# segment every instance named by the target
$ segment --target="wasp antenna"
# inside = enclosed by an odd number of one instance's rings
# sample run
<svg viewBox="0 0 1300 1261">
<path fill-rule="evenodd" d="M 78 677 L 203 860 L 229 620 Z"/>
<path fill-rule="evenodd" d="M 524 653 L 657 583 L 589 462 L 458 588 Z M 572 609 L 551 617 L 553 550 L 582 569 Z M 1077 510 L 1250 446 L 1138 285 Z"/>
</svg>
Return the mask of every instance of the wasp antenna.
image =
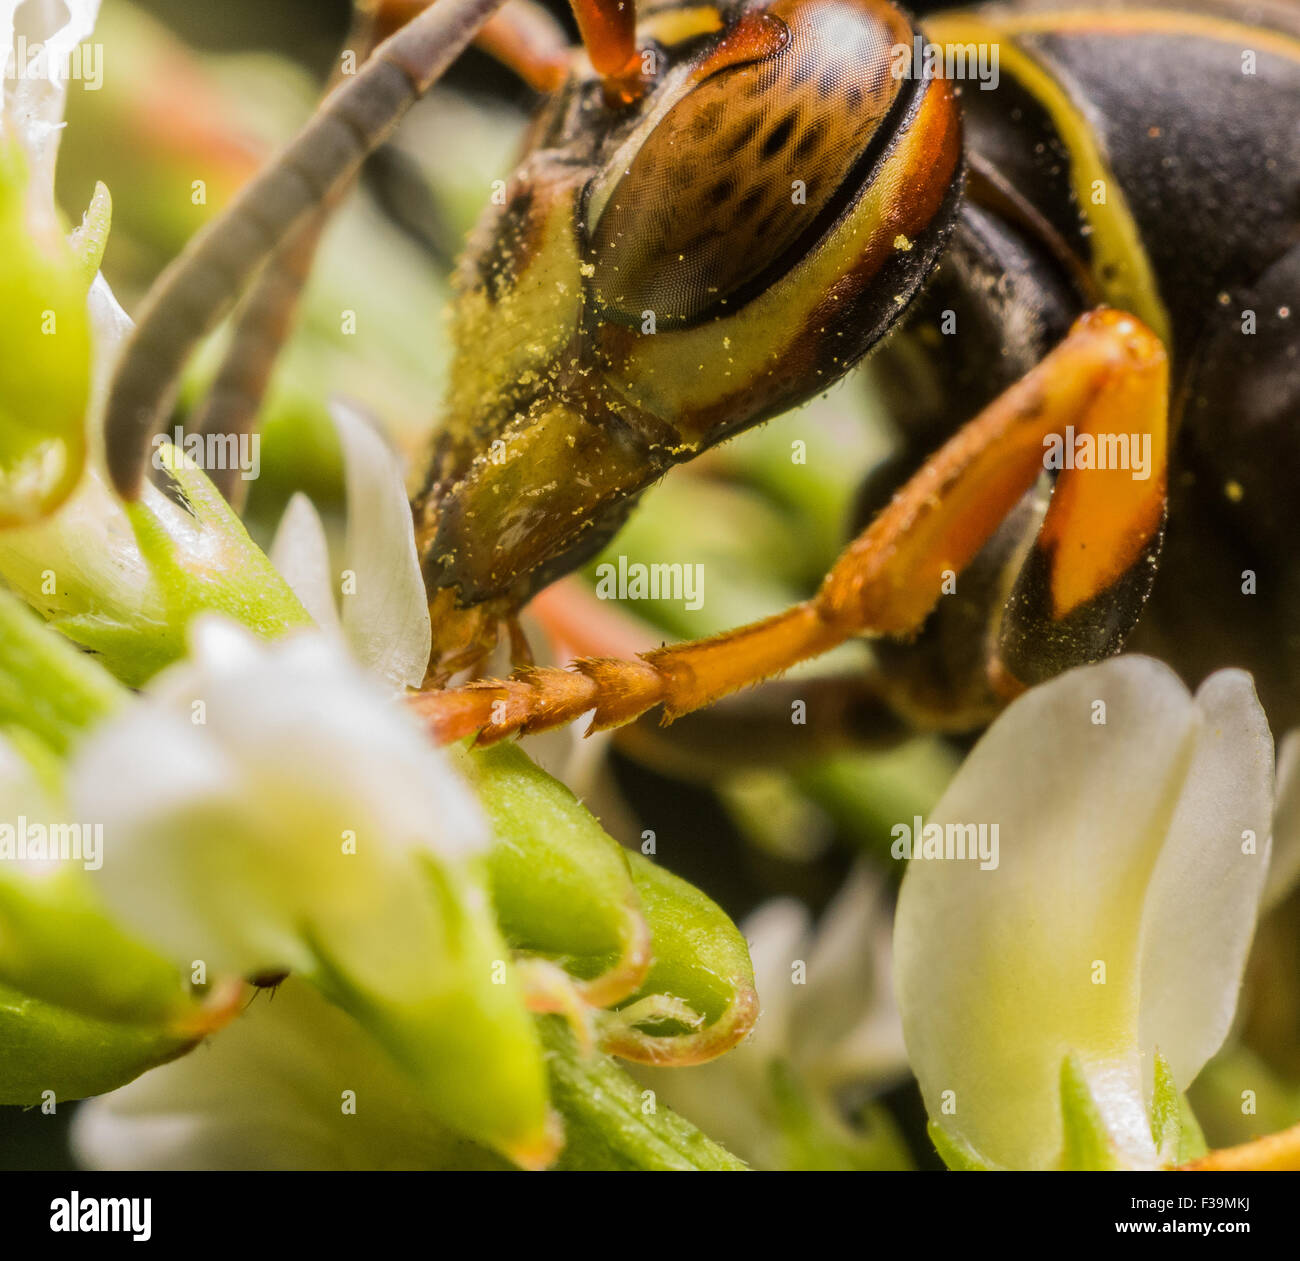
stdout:
<svg viewBox="0 0 1300 1261">
<path fill-rule="evenodd" d="M 146 299 L 135 330 L 118 365 L 109 394 L 105 422 L 107 465 L 114 486 L 126 499 L 139 496 L 150 438 L 174 403 L 183 366 L 197 342 L 219 322 L 254 273 L 298 227 L 341 190 L 412 105 L 440 77 L 504 0 L 440 0 L 382 43 L 360 71 L 328 95 L 319 112 L 273 164 L 243 188 L 226 213 L 202 230 L 160 277 Z"/>
<path fill-rule="evenodd" d="M 302 224 L 287 235 L 261 269 L 234 317 L 230 340 L 208 394 L 190 417 L 190 428 L 202 435 L 239 436 L 252 430 L 281 350 L 289 337 L 318 246 L 333 209 L 351 184 L 350 180 Z M 344 47 L 365 63 L 379 43 L 396 28 L 385 31 L 376 10 L 358 2 Z M 241 486 L 234 461 L 226 461 L 207 472 L 214 485 L 232 504 Z M 341 69 L 336 69 L 327 88 L 332 91 L 342 79 Z"/>
<path fill-rule="evenodd" d="M 321 235 L 330 217 L 324 208 L 290 233 L 284 244 L 271 256 L 238 310 L 229 343 L 208 393 L 189 420 L 189 428 L 200 435 L 237 436 L 251 432 L 280 352 L 290 334 Z M 236 461 L 223 461 L 221 467 L 209 469 L 207 474 L 219 491 L 232 502 L 241 484 Z"/>
</svg>

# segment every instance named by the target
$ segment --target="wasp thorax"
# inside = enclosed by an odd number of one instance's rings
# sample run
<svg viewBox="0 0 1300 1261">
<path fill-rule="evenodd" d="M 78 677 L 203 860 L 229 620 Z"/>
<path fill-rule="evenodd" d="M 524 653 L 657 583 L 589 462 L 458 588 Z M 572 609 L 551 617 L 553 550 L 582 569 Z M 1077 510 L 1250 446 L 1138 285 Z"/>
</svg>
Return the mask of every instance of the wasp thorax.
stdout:
<svg viewBox="0 0 1300 1261">
<path fill-rule="evenodd" d="M 768 24 L 746 45 L 733 27 L 679 82 L 668 108 L 659 103 L 589 189 L 586 218 L 594 299 L 606 317 L 637 324 L 652 310 L 659 325 L 693 323 L 727 302 L 733 306 L 760 291 L 804 255 L 869 175 L 872 152 L 889 137 L 887 121 L 902 89 L 893 50 L 911 40 L 911 29 L 892 5 L 850 0 L 784 0 L 756 14 L 752 9 L 740 22 Z M 763 38 L 780 25 L 781 39 Z"/>
</svg>

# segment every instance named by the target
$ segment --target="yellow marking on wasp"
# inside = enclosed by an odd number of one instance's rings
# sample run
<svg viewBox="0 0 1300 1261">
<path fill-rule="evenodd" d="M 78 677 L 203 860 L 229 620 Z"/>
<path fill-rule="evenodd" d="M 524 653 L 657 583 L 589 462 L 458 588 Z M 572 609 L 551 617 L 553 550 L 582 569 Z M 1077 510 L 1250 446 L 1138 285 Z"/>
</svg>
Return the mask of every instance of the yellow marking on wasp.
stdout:
<svg viewBox="0 0 1300 1261">
<path fill-rule="evenodd" d="M 1210 15 L 1189 13 L 1176 10 L 1139 9 L 1127 10 L 1091 10 L 1083 8 L 1052 12 L 997 15 L 997 25 L 1008 34 L 1037 33 L 1162 33 L 1203 36 L 1247 49 L 1268 51 L 1300 61 L 1300 40 L 1281 31 Z M 951 14 L 952 18 L 961 18 L 963 14 Z"/>
<path fill-rule="evenodd" d="M 702 35 L 713 33 L 721 29 L 723 25 L 722 15 L 716 7 L 706 5 L 652 14 L 639 24 L 640 33 L 647 35 L 666 47 L 671 47 Z"/>
<path fill-rule="evenodd" d="M 1090 226 L 1094 271 L 1100 290 L 1110 305 L 1139 316 L 1167 346 L 1172 344 L 1171 324 L 1137 226 L 1119 184 L 1087 119 L 1059 82 L 1028 51 L 1005 42 L 1021 30 L 1011 19 L 988 19 L 965 14 L 941 15 L 926 24 L 926 36 L 937 44 L 992 44 L 999 47 L 1001 64 L 1044 106 L 1066 144 L 1071 158 L 1071 177 L 1078 207 Z M 1099 183 L 1105 196 L 1099 205 L 1093 195 Z"/>
</svg>

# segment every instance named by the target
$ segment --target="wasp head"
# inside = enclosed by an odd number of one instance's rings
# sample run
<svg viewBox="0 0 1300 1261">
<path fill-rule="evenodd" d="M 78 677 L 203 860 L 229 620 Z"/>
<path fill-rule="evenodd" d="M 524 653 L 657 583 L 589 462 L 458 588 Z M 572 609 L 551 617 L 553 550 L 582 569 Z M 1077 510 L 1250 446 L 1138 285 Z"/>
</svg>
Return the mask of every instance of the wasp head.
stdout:
<svg viewBox="0 0 1300 1261">
<path fill-rule="evenodd" d="M 457 664 L 488 625 L 599 549 L 622 522 L 638 494 L 674 464 L 811 396 L 843 375 L 895 321 L 929 274 L 955 217 L 961 167 L 958 117 L 948 84 L 911 75 L 912 29 L 899 11 L 882 0 L 779 0 L 766 8 L 660 8 L 640 25 L 642 89 L 631 104 L 612 101 L 583 55 L 531 131 L 522 162 L 476 229 L 460 269 L 454 325 L 457 352 L 447 411 L 425 490 L 417 501 L 417 526 L 439 641 L 434 663 Z"/>
</svg>

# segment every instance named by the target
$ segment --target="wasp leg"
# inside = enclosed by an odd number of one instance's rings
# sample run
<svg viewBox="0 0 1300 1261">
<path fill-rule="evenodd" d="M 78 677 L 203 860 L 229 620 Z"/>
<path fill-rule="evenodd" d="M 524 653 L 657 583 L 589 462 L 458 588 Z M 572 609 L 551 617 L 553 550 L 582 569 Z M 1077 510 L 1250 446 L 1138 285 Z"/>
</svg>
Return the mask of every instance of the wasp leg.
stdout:
<svg viewBox="0 0 1300 1261">
<path fill-rule="evenodd" d="M 582 40 L 594 69 L 601 76 L 607 100 L 612 104 L 627 104 L 637 99 L 643 90 L 638 54 L 635 41 L 636 7 L 634 0 L 570 0 Z"/>
<path fill-rule="evenodd" d="M 858 667 L 815 677 L 774 681 L 683 718 L 673 726 L 671 736 L 649 721 L 624 726 L 615 737 L 617 746 L 635 759 L 677 778 L 712 782 L 720 770 L 746 768 L 762 765 L 781 766 L 851 748 L 889 749 L 913 733 L 887 700 L 885 683 L 878 669 L 865 660 Z M 633 656 L 652 647 L 656 636 L 650 625 L 601 600 L 578 578 L 570 576 L 541 591 L 529 606 L 529 612 L 562 651 L 556 655 L 566 661 L 575 656 Z M 805 720 L 797 726 L 790 719 L 797 705 Z"/>
<path fill-rule="evenodd" d="M 505 8 L 488 20 L 475 42 L 476 47 L 513 72 L 525 83 L 539 93 L 546 94 L 560 87 L 568 74 L 572 59 L 572 50 L 565 30 L 543 6 L 530 0 L 510 0 Z"/>
<path fill-rule="evenodd" d="M 368 62 L 328 96 L 317 113 L 273 165 L 247 184 L 224 215 L 206 226 L 159 278 L 146 300 L 111 385 L 105 420 L 107 467 L 115 487 L 126 499 L 138 497 L 147 463 L 150 439 L 174 404 L 180 372 L 198 341 L 215 327 L 257 270 L 296 232 L 346 187 L 363 162 L 471 41 L 503 0 L 441 0 L 379 45 Z"/>
<path fill-rule="evenodd" d="M 572 50 L 564 28 L 543 5 L 533 0 L 508 0 L 506 7 L 488 19 L 475 38 L 475 46 L 514 73 L 528 85 L 540 93 L 548 93 L 561 85 L 568 72 Z M 428 7 L 434 0 L 357 0 L 357 10 L 371 19 L 382 38 L 392 33 Z"/>
<path fill-rule="evenodd" d="M 525 631 L 518 618 L 513 616 L 506 621 L 510 650 L 510 660 L 512 667 L 529 668 L 534 665 L 534 656 Z"/>
<path fill-rule="evenodd" d="M 1098 439 L 1122 425 L 1146 436 L 1149 477 L 1136 481 L 1129 471 L 1070 468 L 1061 474 L 1035 544 L 1031 589 L 1023 608 L 1061 622 L 1105 600 L 1135 567 L 1147 566 L 1163 527 L 1168 367 L 1164 346 L 1139 320 L 1115 310 L 1097 310 L 1078 320 L 1062 344 L 945 444 L 911 479 L 838 560 L 815 597 L 769 619 L 713 638 L 664 647 L 629 660 L 585 659 L 566 669 L 522 669 L 509 678 L 412 698 L 436 738 L 449 742 L 477 731 L 483 743 L 553 727 L 592 711 L 592 730 L 619 726 L 662 704 L 668 721 L 827 651 L 855 635 L 908 637 L 918 630 L 939 600 L 950 577 L 964 570 L 1045 469 L 1049 438 L 1074 431 Z M 1033 618 L 1022 614 L 1018 625 L 1032 639 Z"/>
</svg>

